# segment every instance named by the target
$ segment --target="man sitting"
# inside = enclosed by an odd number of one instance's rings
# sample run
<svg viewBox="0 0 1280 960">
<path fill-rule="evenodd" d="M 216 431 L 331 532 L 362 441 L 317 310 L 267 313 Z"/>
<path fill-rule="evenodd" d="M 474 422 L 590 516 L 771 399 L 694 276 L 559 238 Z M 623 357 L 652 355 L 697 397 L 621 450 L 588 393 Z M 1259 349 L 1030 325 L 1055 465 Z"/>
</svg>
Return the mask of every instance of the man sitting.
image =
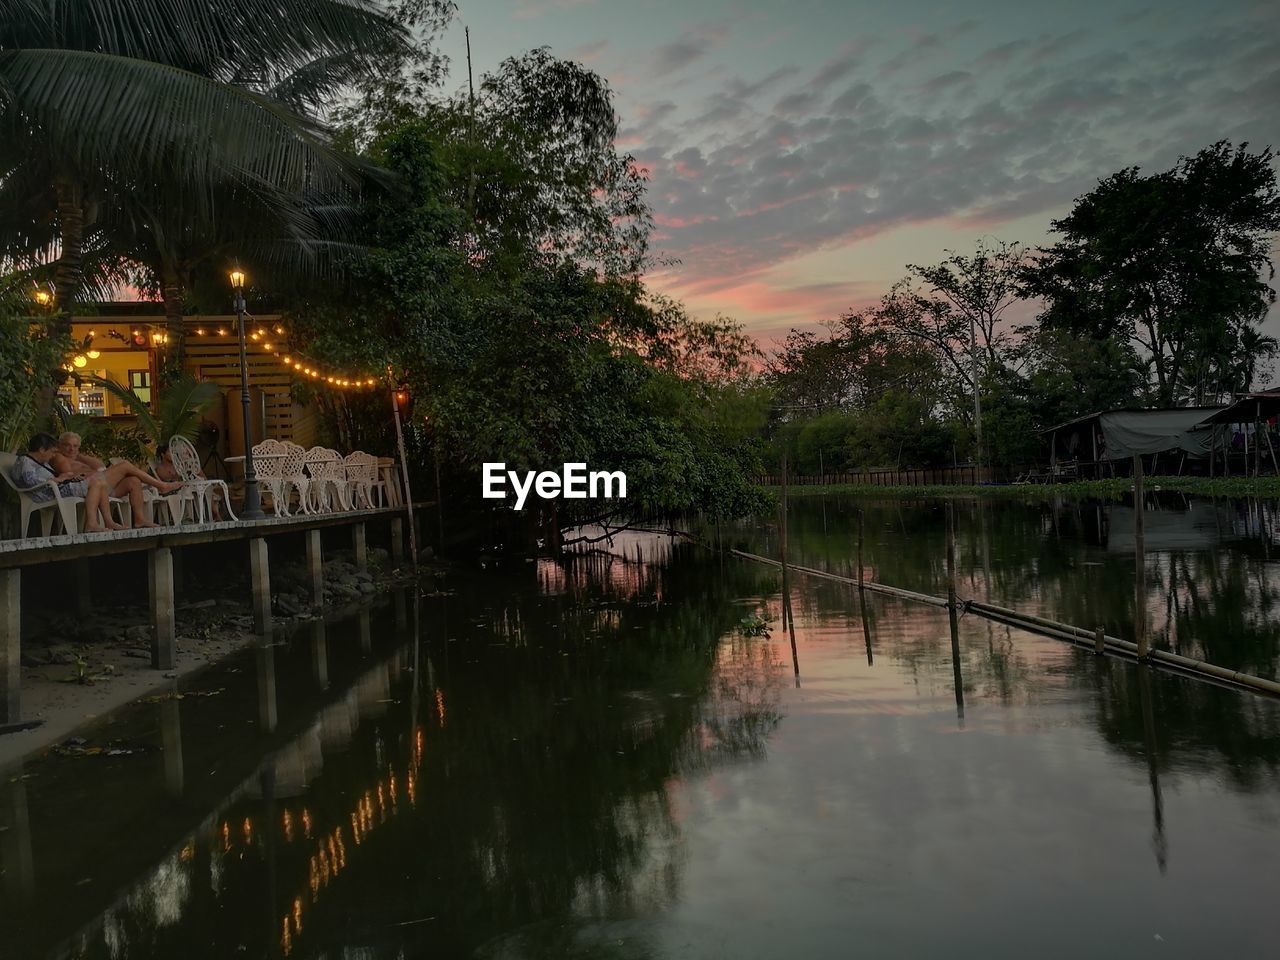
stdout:
<svg viewBox="0 0 1280 960">
<path fill-rule="evenodd" d="M 100 460 L 80 451 L 81 438 L 77 433 L 66 431 L 58 438 L 51 462 L 52 468 L 59 473 L 78 480 L 103 479 L 107 484 L 109 495 L 129 499 L 135 527 L 156 527 L 155 523 L 147 519 L 145 500 L 142 490 L 143 485 L 154 487 L 162 494 L 169 494 L 181 488 L 181 482 L 166 482 L 154 477 L 127 461 L 106 465 Z"/>
<path fill-rule="evenodd" d="M 36 502 L 46 502 L 54 498 L 54 491 L 47 481 L 55 481 L 60 496 L 83 498 L 85 507 L 85 533 L 123 529 L 123 525 L 115 522 L 110 513 L 107 479 L 97 474 L 87 477 L 59 470 L 51 465 L 57 454 L 56 440 L 48 434 L 40 433 L 31 437 L 26 455 L 18 457 L 13 469 L 13 479 L 20 488 L 28 489 L 30 498 Z"/>
</svg>

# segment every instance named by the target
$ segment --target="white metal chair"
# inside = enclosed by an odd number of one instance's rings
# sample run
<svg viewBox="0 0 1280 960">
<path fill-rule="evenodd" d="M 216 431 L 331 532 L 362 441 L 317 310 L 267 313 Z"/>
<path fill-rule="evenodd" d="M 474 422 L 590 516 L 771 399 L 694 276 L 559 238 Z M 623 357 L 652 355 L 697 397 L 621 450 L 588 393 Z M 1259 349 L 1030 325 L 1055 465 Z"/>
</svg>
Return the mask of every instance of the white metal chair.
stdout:
<svg viewBox="0 0 1280 960">
<path fill-rule="evenodd" d="M 311 513 L 308 495 L 311 481 L 305 472 L 307 451 L 299 445 L 288 441 L 279 441 L 280 451 L 286 454 L 281 461 L 281 489 L 287 512 L 292 490 L 297 490 L 299 512 Z"/>
<path fill-rule="evenodd" d="M 184 437 L 176 435 L 169 440 L 169 449 L 174 466 L 185 487 L 191 490 L 196 522 L 202 523 L 213 516 L 213 491 L 220 488 L 222 495 L 222 508 L 231 520 L 237 520 L 231 508 L 229 487 L 223 480 L 202 477 L 199 457 L 193 445 Z"/>
<path fill-rule="evenodd" d="M 252 451 L 254 459 L 255 473 L 260 490 L 270 493 L 275 514 L 279 517 L 288 515 L 288 497 L 283 476 L 283 457 L 263 455 L 285 454 L 280 442 L 272 438 L 268 438 L 253 446 Z"/>
<path fill-rule="evenodd" d="M 83 498 L 64 496 L 53 478 L 31 487 L 21 488 L 15 482 L 12 472 L 18 457 L 14 453 L 0 452 L 0 470 L 9 486 L 19 495 L 21 524 L 20 535 L 26 537 L 32 513 L 40 514 L 42 536 L 51 536 L 55 518 L 60 519 L 64 531 L 71 534 L 79 533 L 77 506 L 84 504 Z M 32 498 L 32 494 L 47 485 L 52 488 L 54 496 L 51 500 L 39 501 Z"/>
<path fill-rule="evenodd" d="M 334 451 L 317 446 L 307 451 L 304 456 L 307 470 L 310 476 L 309 490 L 312 507 L 316 512 L 331 512 L 340 507 L 346 509 L 346 497 L 345 478 L 335 470 L 341 467 L 341 459 Z"/>
</svg>

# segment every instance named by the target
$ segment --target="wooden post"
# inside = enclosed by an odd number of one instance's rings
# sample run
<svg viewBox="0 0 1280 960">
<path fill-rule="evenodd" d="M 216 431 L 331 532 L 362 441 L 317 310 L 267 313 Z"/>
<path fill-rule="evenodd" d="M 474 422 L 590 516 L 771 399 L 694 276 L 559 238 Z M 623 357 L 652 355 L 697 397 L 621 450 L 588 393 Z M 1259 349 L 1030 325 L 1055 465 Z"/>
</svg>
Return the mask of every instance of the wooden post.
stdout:
<svg viewBox="0 0 1280 960">
<path fill-rule="evenodd" d="M 175 597 L 172 558 L 172 550 L 167 547 L 157 547 L 150 551 L 148 564 L 152 627 L 151 652 L 151 664 L 153 668 L 164 670 L 174 669 L 176 652 Z"/>
<path fill-rule="evenodd" d="M 1104 627 L 1100 625 L 1096 628 L 1095 637 L 1095 653 L 1101 655 L 1105 653 L 1105 634 Z"/>
<path fill-rule="evenodd" d="M 948 610 L 955 696 L 958 722 L 963 726 L 964 716 L 963 682 L 960 658 L 958 626 L 958 609 L 956 580 L 954 505 L 949 498 L 945 503 L 947 587 Z"/>
<path fill-rule="evenodd" d="M 21 900 L 32 897 L 35 891 L 34 876 L 34 859 L 25 779 L 22 764 L 18 763 L 15 767 L 0 771 L 0 799 L 7 799 L 7 829 L 0 831 L 0 851 L 3 855 L 6 868 L 4 872 L 5 888 L 9 902 L 5 906 L 17 909 Z"/>
<path fill-rule="evenodd" d="M 1134 485 L 1135 531 L 1135 614 L 1134 631 L 1138 658 L 1146 658 L 1149 653 L 1149 640 L 1147 636 L 1145 571 L 1143 464 L 1140 455 L 1133 455 Z"/>
<path fill-rule="evenodd" d="M 400 455 L 405 501 L 404 505 L 409 521 L 409 541 L 411 552 L 411 564 L 416 574 L 418 566 L 418 553 L 413 510 L 413 500 L 411 490 L 406 450 L 395 390 L 392 395 L 393 415 L 398 447 Z"/>
<path fill-rule="evenodd" d="M 364 572 L 368 570 L 368 557 L 367 553 L 366 526 L 365 522 L 361 521 L 352 525 L 352 541 L 354 562 L 357 570 Z"/>
<path fill-rule="evenodd" d="M 394 563 L 402 563 L 404 558 L 404 526 L 403 519 L 397 516 L 391 519 L 390 533 L 391 537 L 391 557 Z"/>
<path fill-rule="evenodd" d="M 782 575 L 783 601 L 782 611 L 783 615 L 782 624 L 785 629 L 789 621 L 790 614 L 789 597 L 789 576 L 787 550 L 788 469 L 787 456 L 784 452 L 782 460 L 780 523 L 780 555 Z"/>
<path fill-rule="evenodd" d="M 857 578 L 860 595 L 864 590 L 864 512 L 863 508 L 859 507 L 858 512 L 857 569 Z"/>
<path fill-rule="evenodd" d="M 324 587 L 323 558 L 320 529 L 310 529 L 305 532 L 306 561 L 310 593 L 313 607 L 318 608 L 322 606 L 324 601 Z"/>
<path fill-rule="evenodd" d="M 272 627 L 268 548 L 265 538 L 259 537 L 248 540 L 254 626 L 255 632 L 260 636 L 270 634 Z"/>
<path fill-rule="evenodd" d="M 0 569 L 0 724 L 11 724 L 21 722 L 20 706 L 21 660 L 20 656 L 21 640 L 20 591 L 21 577 L 20 568 Z"/>
<path fill-rule="evenodd" d="M 368 608 L 363 608 L 359 616 L 359 627 L 360 647 L 363 654 L 368 655 L 372 653 L 371 625 L 371 618 Z"/>
</svg>

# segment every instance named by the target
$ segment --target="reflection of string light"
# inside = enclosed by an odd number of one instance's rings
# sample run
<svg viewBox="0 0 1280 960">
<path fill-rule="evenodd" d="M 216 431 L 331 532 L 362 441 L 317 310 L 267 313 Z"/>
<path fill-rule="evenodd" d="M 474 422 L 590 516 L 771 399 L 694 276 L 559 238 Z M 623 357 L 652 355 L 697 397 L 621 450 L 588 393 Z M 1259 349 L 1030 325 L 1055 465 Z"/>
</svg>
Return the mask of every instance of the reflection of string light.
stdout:
<svg viewBox="0 0 1280 960">
<path fill-rule="evenodd" d="M 443 691 L 439 688 L 435 688 L 435 697 L 438 719 L 440 728 L 444 728 L 446 719 L 446 711 Z M 419 737 L 419 746 L 421 743 L 421 737 Z"/>
<path fill-rule="evenodd" d="M 286 809 L 283 814 L 283 826 L 286 842 L 293 842 L 293 821 L 291 813 Z"/>
<path fill-rule="evenodd" d="M 307 839 L 311 839 L 312 833 L 312 820 L 308 809 L 304 808 L 302 814 L 304 837 Z"/>
<path fill-rule="evenodd" d="M 223 842 L 223 852 L 226 853 L 231 850 L 229 824 L 224 821 L 221 831 Z"/>
<path fill-rule="evenodd" d="M 252 844 L 252 827 L 251 820 L 247 817 L 243 820 L 242 828 L 246 846 Z"/>
</svg>

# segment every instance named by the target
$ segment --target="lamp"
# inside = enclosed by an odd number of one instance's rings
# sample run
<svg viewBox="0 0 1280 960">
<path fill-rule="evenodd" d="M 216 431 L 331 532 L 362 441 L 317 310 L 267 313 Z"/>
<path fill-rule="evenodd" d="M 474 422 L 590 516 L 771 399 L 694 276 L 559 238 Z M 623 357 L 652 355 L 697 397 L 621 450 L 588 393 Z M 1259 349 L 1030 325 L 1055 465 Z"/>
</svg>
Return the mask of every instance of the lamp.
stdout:
<svg viewBox="0 0 1280 960">
<path fill-rule="evenodd" d="M 78 355 L 73 358 L 73 363 L 76 368 L 83 368 L 87 365 L 88 359 L 83 355 Z"/>
<path fill-rule="evenodd" d="M 87 358 L 91 360 L 100 358 L 100 351 L 93 349 L 89 349 L 86 353 Z"/>
<path fill-rule="evenodd" d="M 237 267 L 228 273 L 234 294 L 234 308 L 237 315 L 244 445 L 245 449 L 245 485 L 244 502 L 241 517 L 247 520 L 258 520 L 264 518 L 252 452 L 253 438 L 251 423 L 245 336 L 245 319 L 246 305 L 244 295 L 246 274 Z"/>
</svg>

